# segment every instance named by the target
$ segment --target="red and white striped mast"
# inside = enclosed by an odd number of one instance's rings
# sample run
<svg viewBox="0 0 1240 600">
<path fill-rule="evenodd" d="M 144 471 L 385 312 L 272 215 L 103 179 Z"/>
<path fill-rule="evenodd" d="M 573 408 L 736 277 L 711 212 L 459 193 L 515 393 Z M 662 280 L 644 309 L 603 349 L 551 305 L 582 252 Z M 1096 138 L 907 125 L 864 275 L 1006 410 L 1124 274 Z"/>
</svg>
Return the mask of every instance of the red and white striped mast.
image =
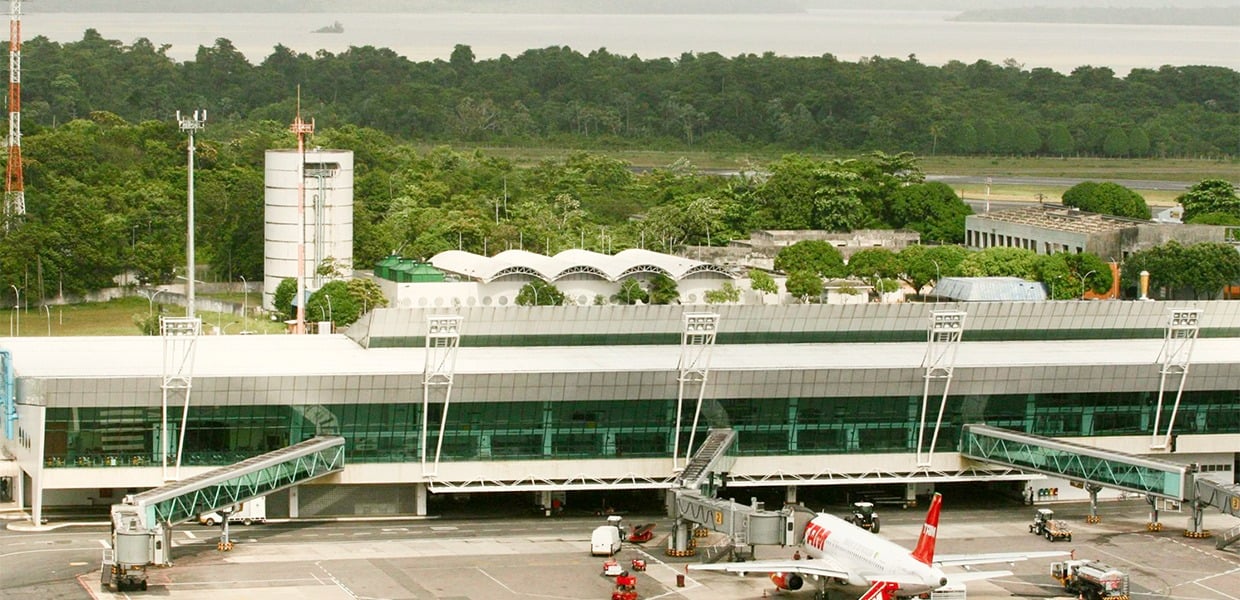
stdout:
<svg viewBox="0 0 1240 600">
<path fill-rule="evenodd" d="M 290 125 L 290 130 L 297 135 L 298 167 L 298 236 L 297 259 L 297 285 L 296 298 L 297 302 L 296 321 L 294 328 L 294 334 L 305 334 L 305 306 L 306 302 L 305 285 L 305 247 L 306 241 L 305 192 L 305 137 L 314 132 L 314 122 L 312 118 L 309 123 L 303 122 L 300 110 L 300 87 L 298 87 L 297 110 L 294 122 Z"/>
<path fill-rule="evenodd" d="M 20 90 L 21 68 L 21 0 L 10 0 L 10 77 L 8 103 L 9 115 L 8 148 L 4 212 L 6 229 L 15 219 L 25 215 L 24 186 L 24 178 L 22 169 L 20 111 L 21 95 Z"/>
</svg>

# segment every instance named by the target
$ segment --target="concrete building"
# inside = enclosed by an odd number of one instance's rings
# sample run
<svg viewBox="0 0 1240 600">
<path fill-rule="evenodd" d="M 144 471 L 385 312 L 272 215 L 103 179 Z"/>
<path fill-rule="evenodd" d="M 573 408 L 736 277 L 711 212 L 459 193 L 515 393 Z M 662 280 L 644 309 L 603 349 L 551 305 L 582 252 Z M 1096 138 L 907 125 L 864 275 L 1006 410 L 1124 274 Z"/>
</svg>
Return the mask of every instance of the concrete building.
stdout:
<svg viewBox="0 0 1240 600">
<path fill-rule="evenodd" d="M 1032 476 L 965 460 L 956 448 L 963 424 L 981 423 L 1211 467 L 1209 475 L 1231 483 L 1240 462 L 1240 302 L 1113 302 L 719 306 L 700 413 L 696 412 L 697 388 L 684 389 L 686 324 L 695 313 L 679 306 L 475 307 L 377 310 L 341 334 L 309 336 L 203 336 L 195 340 L 191 391 L 181 435 L 182 403 L 164 397 L 167 341 L 156 337 L 8 338 L 0 342 L 5 393 L 0 399 L 8 419 L 3 446 L 17 496 L 38 515 L 44 505 L 111 503 L 127 492 L 163 484 L 165 452 L 185 477 L 323 434 L 344 436 L 348 464 L 342 473 L 272 495 L 267 502 L 270 517 L 426 513 L 428 494 L 646 489 L 668 488 L 694 440 L 700 443 L 709 427 L 731 427 L 739 435 L 728 486 L 777 488 L 793 499 L 799 486 L 888 485 L 911 496 L 939 484 L 968 481 L 1007 482 L 1018 495 Z M 1151 443 L 1162 397 L 1164 337 L 1172 310 L 1198 311 L 1199 333 L 1168 450 L 1154 450 Z M 934 311 L 964 312 L 967 318 L 938 430 L 939 387 L 926 388 L 927 331 Z M 452 382 L 450 402 L 426 388 L 436 349 L 428 343 L 430 316 L 459 315 L 459 347 L 448 373 Z M 1063 485 L 1062 500 L 1085 492 Z"/>
<path fill-rule="evenodd" d="M 1235 242 L 1240 238 L 1234 232 L 1240 228 L 1208 225 L 1191 225 L 1124 218 L 1086 212 L 1060 205 L 1041 204 L 1021 208 L 966 216 L 966 246 L 977 250 L 995 247 L 1010 247 L 1028 249 L 1044 255 L 1060 252 L 1080 253 L 1086 252 L 1110 261 L 1121 261 L 1131 253 L 1174 240 L 1184 245 L 1206 242 Z"/>
</svg>

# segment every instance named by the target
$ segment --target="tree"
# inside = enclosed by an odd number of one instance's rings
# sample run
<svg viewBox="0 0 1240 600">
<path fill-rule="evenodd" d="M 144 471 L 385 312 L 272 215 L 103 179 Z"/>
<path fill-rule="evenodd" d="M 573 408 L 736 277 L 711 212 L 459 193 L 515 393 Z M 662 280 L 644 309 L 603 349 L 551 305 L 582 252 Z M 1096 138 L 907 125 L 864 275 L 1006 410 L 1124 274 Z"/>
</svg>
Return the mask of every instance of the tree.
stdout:
<svg viewBox="0 0 1240 600">
<path fill-rule="evenodd" d="M 750 288 L 763 294 L 774 294 L 778 293 L 778 287 L 773 277 L 764 271 L 757 269 L 751 269 L 748 274 L 750 281 Z"/>
<path fill-rule="evenodd" d="M 965 218 L 973 213 L 972 208 L 959 197 L 950 186 L 941 182 L 930 182 L 905 186 L 898 189 L 891 195 L 889 223 L 896 228 L 905 228 L 920 232 L 923 242 L 952 243 L 963 243 L 965 232 Z"/>
<path fill-rule="evenodd" d="M 730 281 L 725 281 L 719 290 L 709 290 L 705 292 L 705 298 L 708 304 L 718 304 L 736 302 L 740 300 L 741 290 Z"/>
<path fill-rule="evenodd" d="M 845 275 L 846 271 L 842 255 L 830 242 L 817 240 L 803 240 L 781 249 L 776 256 L 774 263 L 774 269 L 790 274 L 794 271 L 807 271 L 822 277 L 839 277 Z"/>
<path fill-rule="evenodd" d="M 1149 297 L 1169 298 L 1173 296 L 1176 289 L 1182 287 L 1186 284 L 1188 272 L 1195 267 L 1188 261 L 1186 249 L 1176 241 L 1172 240 L 1164 244 L 1135 252 L 1129 255 L 1123 264 L 1121 272 L 1121 283 L 1126 292 L 1136 296 L 1139 288 L 1139 276 L 1142 271 L 1149 272 Z"/>
<path fill-rule="evenodd" d="M 1086 288 L 1100 294 L 1111 289 L 1112 279 L 1110 267 L 1098 257 L 1089 253 L 1057 253 L 1038 256 L 1036 265 L 1037 279 L 1047 286 L 1051 299 L 1062 300 L 1083 298 Z"/>
<path fill-rule="evenodd" d="M 564 304 L 564 294 L 554 285 L 539 279 L 534 279 L 520 288 L 515 303 L 522 306 L 554 306 Z"/>
<path fill-rule="evenodd" d="M 678 287 L 674 279 L 663 273 L 657 273 L 651 279 L 649 293 L 649 300 L 650 304 L 674 304 L 679 302 L 679 294 Z"/>
<path fill-rule="evenodd" d="M 968 255 L 960 264 L 960 274 L 967 277 L 991 277 L 998 276 L 1017 277 L 1030 280 L 1037 280 L 1037 267 L 1038 255 L 1033 251 L 1019 248 L 1003 247 L 992 247 Z"/>
<path fill-rule="evenodd" d="M 1110 182 L 1101 182 L 1086 181 L 1075 185 L 1064 192 L 1062 199 L 1064 205 L 1078 208 L 1085 211 L 1128 218 L 1148 220 L 1151 216 L 1151 212 L 1144 198 L 1134 191 L 1121 185 Z"/>
<path fill-rule="evenodd" d="M 849 274 L 853 276 L 869 282 L 876 292 L 880 294 L 883 278 L 890 278 L 898 276 L 901 272 L 901 265 L 897 255 L 887 248 L 866 248 L 851 255 L 847 264 Z"/>
<path fill-rule="evenodd" d="M 959 246 L 928 246 L 916 245 L 903 248 L 897 256 L 901 266 L 901 278 L 912 287 L 920 295 L 924 287 L 932 281 L 936 282 L 942 277 L 948 277 L 958 275 L 960 264 L 970 252 Z"/>
<path fill-rule="evenodd" d="M 295 278 L 285 278 L 280 281 L 273 295 L 273 308 L 282 319 L 286 320 L 292 318 L 295 312 L 293 305 L 293 299 L 295 298 L 298 286 Z"/>
<path fill-rule="evenodd" d="M 1066 124 L 1061 122 L 1055 124 L 1051 129 L 1046 142 L 1047 151 L 1053 155 L 1062 156 L 1066 156 L 1073 153 L 1075 149 L 1075 141 Z"/>
<path fill-rule="evenodd" d="M 350 292 L 348 284 L 345 280 L 337 280 L 326 283 L 311 295 L 306 304 L 306 321 L 331 321 L 333 328 L 344 327 L 356 321 L 361 316 L 361 306 Z"/>
<path fill-rule="evenodd" d="M 626 278 L 621 283 L 619 290 L 616 295 L 612 297 L 613 302 L 630 305 L 640 303 L 647 303 L 649 299 L 649 295 L 636 278 Z"/>
<path fill-rule="evenodd" d="M 1109 157 L 1121 157 L 1128 156 L 1129 152 L 1129 143 L 1127 134 L 1122 128 L 1114 127 L 1107 131 L 1103 144 L 1103 153 Z"/>
<path fill-rule="evenodd" d="M 788 293 L 806 303 L 817 302 L 824 290 L 824 285 L 821 277 L 815 272 L 808 270 L 797 270 L 789 273 L 785 284 Z"/>
<path fill-rule="evenodd" d="M 374 309 L 388 306 L 388 301 L 378 283 L 371 279 L 347 279 L 348 294 L 360 305 L 361 310 L 359 317 Z"/>
<path fill-rule="evenodd" d="M 1184 275 L 1183 283 L 1193 290 L 1194 299 L 1215 299 L 1225 286 L 1240 283 L 1240 253 L 1230 244 L 1219 242 L 1202 242 L 1188 247 L 1185 253 L 1186 262 L 1192 266 Z"/>
<path fill-rule="evenodd" d="M 1184 214 L 1183 218 L 1185 222 L 1193 222 L 1196 217 L 1208 213 L 1225 213 L 1240 216 L 1240 202 L 1235 185 L 1225 179 L 1205 179 L 1190 187 L 1188 191 L 1175 200 L 1184 207 Z"/>
</svg>

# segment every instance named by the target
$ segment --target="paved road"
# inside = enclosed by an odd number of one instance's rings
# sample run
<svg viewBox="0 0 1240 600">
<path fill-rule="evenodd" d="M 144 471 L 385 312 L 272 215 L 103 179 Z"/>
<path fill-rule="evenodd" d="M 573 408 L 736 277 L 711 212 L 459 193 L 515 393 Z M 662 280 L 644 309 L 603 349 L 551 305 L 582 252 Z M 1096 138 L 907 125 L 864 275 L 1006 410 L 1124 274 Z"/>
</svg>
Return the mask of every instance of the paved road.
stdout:
<svg viewBox="0 0 1240 600">
<path fill-rule="evenodd" d="M 236 549 L 226 554 L 215 551 L 215 529 L 190 525 L 174 532 L 174 567 L 152 570 L 150 595 L 180 599 L 233 598 L 340 600 L 367 598 L 462 600 L 587 600 L 608 597 L 612 581 L 600 575 L 601 559 L 587 556 L 588 538 L 597 517 L 543 519 L 427 520 L 299 523 L 281 523 L 233 528 Z M 996 509 L 974 501 L 969 508 L 944 507 L 938 552 L 949 553 L 1026 550 L 1075 549 L 1079 557 L 1101 559 L 1131 572 L 1135 600 L 1237 600 L 1240 587 L 1240 554 L 1215 550 L 1211 541 L 1186 539 L 1180 533 L 1186 517 L 1164 513 L 1165 532 L 1146 532 L 1146 504 L 1136 501 L 1103 504 L 1101 525 L 1084 525 L 1087 507 L 1077 504 L 1054 507 L 1074 528 L 1074 542 L 1053 544 L 1027 533 L 1026 519 L 1032 510 L 1005 502 Z M 0 532 L 0 598 L 119 598 L 145 595 L 100 593 L 98 585 L 99 557 L 108 532 L 100 525 L 34 533 Z M 644 555 L 651 568 L 638 576 L 642 598 L 757 599 L 774 591 L 766 579 L 696 572 L 686 576 L 683 561 L 664 557 L 657 537 L 645 548 L 629 545 L 620 553 L 623 562 Z M 1046 598 L 1063 596 L 1048 575 L 1048 560 L 1014 563 L 1012 576 L 969 584 L 969 596 L 974 599 Z M 914 543 L 923 514 L 919 509 L 883 511 L 883 535 L 908 547 Z M 1207 525 L 1220 531 L 1240 521 L 1225 515 L 1207 514 Z M 787 556 L 789 549 L 759 547 L 758 558 Z M 657 517 L 659 535 L 668 533 L 667 518 Z M 685 587 L 676 587 L 676 575 L 685 575 Z"/>
</svg>

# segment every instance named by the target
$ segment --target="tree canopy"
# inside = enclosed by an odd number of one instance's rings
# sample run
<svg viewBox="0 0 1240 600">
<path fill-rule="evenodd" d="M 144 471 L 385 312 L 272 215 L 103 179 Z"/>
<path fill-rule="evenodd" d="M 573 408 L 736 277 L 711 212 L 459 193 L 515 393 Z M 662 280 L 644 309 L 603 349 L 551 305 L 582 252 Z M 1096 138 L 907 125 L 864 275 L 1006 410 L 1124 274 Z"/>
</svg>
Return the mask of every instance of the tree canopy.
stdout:
<svg viewBox="0 0 1240 600">
<path fill-rule="evenodd" d="M 1100 182 L 1087 181 L 1075 185 L 1064 192 L 1062 199 L 1064 205 L 1078 208 L 1083 211 L 1130 218 L 1148 220 L 1151 216 L 1151 212 L 1144 198 L 1134 191 L 1121 185 L 1111 182 Z"/>
</svg>

